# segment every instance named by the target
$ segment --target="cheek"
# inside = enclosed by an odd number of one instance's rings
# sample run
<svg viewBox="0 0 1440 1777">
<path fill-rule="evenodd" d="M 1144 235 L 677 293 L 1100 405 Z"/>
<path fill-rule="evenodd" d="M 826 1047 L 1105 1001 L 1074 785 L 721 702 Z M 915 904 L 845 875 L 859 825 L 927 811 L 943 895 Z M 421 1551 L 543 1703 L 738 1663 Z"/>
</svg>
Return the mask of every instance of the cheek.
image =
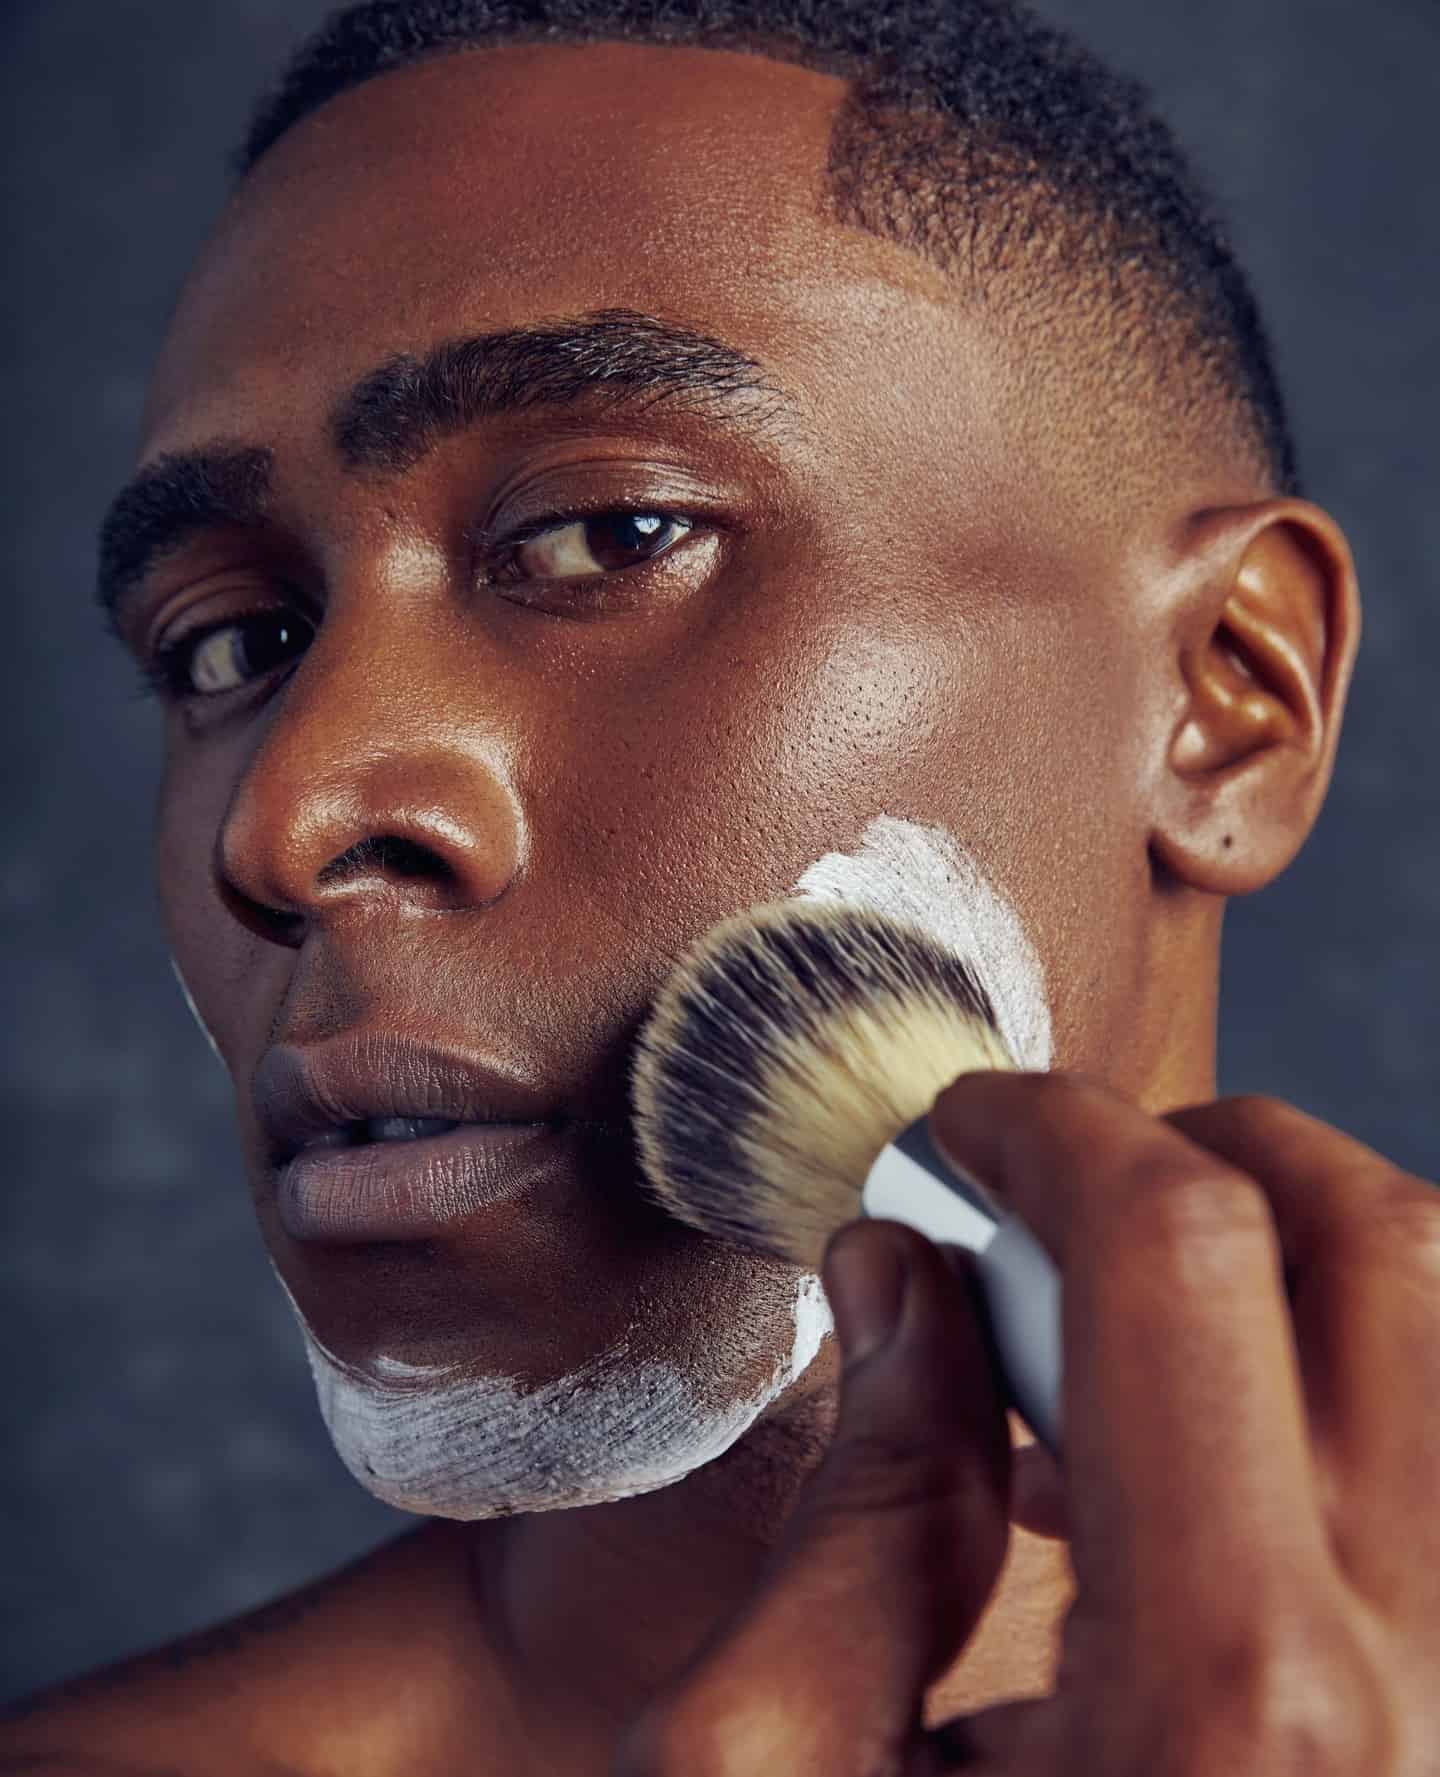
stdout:
<svg viewBox="0 0 1440 1777">
<path fill-rule="evenodd" d="M 226 793 L 193 760 L 180 769 L 173 748 L 169 750 L 159 790 L 154 835 L 154 857 L 162 919 L 173 950 L 200 947 L 213 940 L 215 920 L 205 918 L 204 909 L 215 900 L 210 865 Z"/>
<path fill-rule="evenodd" d="M 782 892 L 814 857 L 854 837 L 871 815 L 882 809 L 930 808 L 944 776 L 932 763 L 943 713 L 955 699 L 954 668 L 930 636 L 832 622 L 795 635 L 770 631 L 728 635 L 629 705 L 631 713 L 572 754 L 568 810 L 553 842 L 564 846 L 567 869 L 605 878 L 608 898 L 646 919 L 669 905 L 686 926 L 700 913 L 732 911 L 735 900 Z"/>
<path fill-rule="evenodd" d="M 227 792 L 225 786 L 191 764 L 181 772 L 168 756 L 158 794 L 153 840 L 153 856 L 161 921 L 175 970 L 191 1010 L 213 1050 L 241 1051 L 241 1032 L 225 1028 L 241 1015 L 249 999 L 235 987 L 251 978 L 257 942 L 220 904 L 210 864 Z"/>
<path fill-rule="evenodd" d="M 928 764 L 943 715 L 956 697 L 955 666 L 930 632 L 923 635 L 868 624 L 823 632 L 808 649 L 792 695 L 778 713 L 774 728 L 774 775 L 787 798 L 801 797 L 811 809 L 831 808 L 838 817 L 891 802 L 925 800 L 933 788 Z"/>
</svg>

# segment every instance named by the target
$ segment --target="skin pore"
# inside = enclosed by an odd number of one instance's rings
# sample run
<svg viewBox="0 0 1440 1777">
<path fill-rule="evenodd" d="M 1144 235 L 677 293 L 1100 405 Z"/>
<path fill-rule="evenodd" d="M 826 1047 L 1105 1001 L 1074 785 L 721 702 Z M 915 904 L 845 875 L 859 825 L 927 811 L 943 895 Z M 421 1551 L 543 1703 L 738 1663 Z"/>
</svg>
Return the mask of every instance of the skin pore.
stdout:
<svg viewBox="0 0 1440 1777">
<path fill-rule="evenodd" d="M 1349 554 L 1333 522 L 1303 501 L 1273 499 L 1216 432 L 1207 450 L 1117 413 L 1105 477 L 1066 449 L 1068 419 L 924 261 L 821 214 L 816 197 L 842 81 L 750 55 L 602 44 L 470 53 L 387 75 L 333 101 L 276 145 L 228 208 L 184 290 L 152 382 L 138 462 L 220 441 L 274 451 L 270 523 L 194 536 L 158 563 L 125 611 L 126 640 L 142 656 L 185 629 L 266 608 L 297 613 L 316 633 L 292 669 L 169 710 L 156 851 L 166 929 L 187 989 L 231 1074 L 263 1238 L 313 1337 L 351 1366 L 450 1364 L 542 1389 L 624 1343 L 626 1364 L 666 1360 L 718 1411 L 754 1393 L 794 1345 L 796 1272 L 674 1227 L 640 1196 L 622 1116 L 628 1046 L 673 958 L 719 917 L 787 892 L 822 855 L 855 852 L 880 815 L 950 833 L 1015 915 L 1044 967 L 1055 1066 L 1095 1073 L 1153 1112 L 1212 1098 L 1222 898 L 1271 881 L 1304 842 L 1327 788 L 1360 623 Z M 384 1551 L 287 1643 L 262 1716 L 231 1702 L 248 1747 L 300 1771 L 440 1773 L 486 1753 L 507 1773 L 602 1771 L 615 1734 L 749 1591 L 833 1425 L 837 1355 L 832 1338 L 728 1451 L 660 1490 L 569 1510 L 427 1525 Z M 264 1049 L 364 1029 L 451 1043 L 553 1093 L 579 1120 L 565 1170 L 448 1240 L 403 1247 L 298 1246 L 281 1228 L 248 1085 Z M 740 348 L 794 398 L 757 433 L 667 402 L 630 412 L 532 409 L 438 436 L 403 470 L 347 472 L 331 442 L 330 415 L 351 387 L 399 352 L 612 309 L 656 316 Z M 934 1693 L 935 1714 L 1047 1689 L 1068 1587 L 1063 1543 L 1019 1531 L 982 1630 Z M 578 503 L 684 517 L 694 526 L 648 565 L 568 587 L 565 547 L 526 546 L 532 584 L 477 574 L 466 527 L 499 532 Z M 385 835 L 409 849 L 352 852 Z"/>
</svg>

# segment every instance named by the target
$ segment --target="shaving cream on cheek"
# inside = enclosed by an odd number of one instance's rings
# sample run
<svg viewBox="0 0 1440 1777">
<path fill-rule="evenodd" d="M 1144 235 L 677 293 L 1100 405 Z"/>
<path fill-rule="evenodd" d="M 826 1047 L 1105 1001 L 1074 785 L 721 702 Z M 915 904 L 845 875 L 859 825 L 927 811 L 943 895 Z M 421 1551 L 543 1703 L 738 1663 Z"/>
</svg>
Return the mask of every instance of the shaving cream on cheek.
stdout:
<svg viewBox="0 0 1440 1777">
<path fill-rule="evenodd" d="M 974 962 L 991 997 L 1001 1035 L 1021 1071 L 1045 1071 L 1052 1062 L 1052 1028 L 1042 964 L 1016 912 L 1001 898 L 947 829 L 883 815 L 869 822 L 854 853 L 827 853 L 804 873 L 792 892 L 800 898 L 864 905 L 919 925 L 946 948 Z"/>
<path fill-rule="evenodd" d="M 328 1351 L 311 1330 L 277 1268 L 276 1273 L 300 1327 L 324 1422 L 346 1468 L 367 1491 L 400 1510 L 464 1521 L 604 1503 L 664 1488 L 723 1453 L 750 1428 L 764 1409 L 808 1368 L 833 1322 L 817 1276 L 801 1273 L 794 1293 L 792 1347 L 759 1392 L 720 1407 L 703 1403 L 690 1377 L 670 1363 L 626 1360 L 625 1342 L 562 1379 L 528 1390 L 508 1377 L 469 1374 L 467 1366 L 418 1366 L 381 1354 L 360 1369 Z"/>
</svg>

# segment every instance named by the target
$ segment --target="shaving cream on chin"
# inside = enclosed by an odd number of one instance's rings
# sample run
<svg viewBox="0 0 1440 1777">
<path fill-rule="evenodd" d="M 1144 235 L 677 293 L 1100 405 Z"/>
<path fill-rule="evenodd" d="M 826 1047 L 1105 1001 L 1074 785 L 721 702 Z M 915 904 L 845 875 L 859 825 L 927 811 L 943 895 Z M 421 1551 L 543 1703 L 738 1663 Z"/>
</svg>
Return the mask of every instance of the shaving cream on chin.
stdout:
<svg viewBox="0 0 1440 1777">
<path fill-rule="evenodd" d="M 834 1324 L 818 1276 L 802 1272 L 794 1278 L 789 1352 L 775 1360 L 769 1380 L 758 1390 L 717 1407 L 713 1376 L 704 1394 L 684 1371 L 662 1361 L 624 1362 L 625 1347 L 602 1354 L 578 1371 L 535 1389 L 523 1389 L 515 1378 L 471 1374 L 465 1366 L 418 1366 L 380 1352 L 364 1368 L 345 1362 L 316 1338 L 272 1258 L 270 1262 L 300 1328 L 324 1423 L 344 1465 L 365 1490 L 395 1508 L 423 1515 L 467 1520 L 601 1503 L 664 1488 L 719 1456 L 745 1434 L 768 1407 L 808 1368 Z M 173 956 L 170 964 L 192 1016 L 221 1065 L 224 1059 Z"/>
<path fill-rule="evenodd" d="M 470 1374 L 465 1365 L 419 1366 L 381 1354 L 359 1368 L 326 1349 L 310 1328 L 277 1268 L 275 1272 L 300 1326 L 325 1425 L 342 1461 L 357 1481 L 377 1498 L 403 1511 L 464 1521 L 604 1503 L 664 1488 L 728 1450 L 811 1363 L 833 1323 L 820 1282 L 812 1273 L 800 1274 L 795 1285 L 792 1344 L 761 1390 L 719 1408 L 706 1403 L 689 1376 L 671 1364 L 652 1360 L 624 1363 L 625 1345 L 540 1388 L 523 1389 L 514 1378 Z"/>
<path fill-rule="evenodd" d="M 362 1369 L 341 1361 L 314 1336 L 291 1296 L 325 1421 L 344 1465 L 369 1492 L 402 1510 L 468 1520 L 624 1499 L 672 1484 L 729 1449 L 810 1365 L 834 1323 L 818 1277 L 808 1272 L 796 1274 L 790 1349 L 759 1392 L 718 1409 L 703 1404 L 696 1379 L 665 1361 L 623 1361 L 624 1346 L 539 1389 L 524 1390 L 514 1378 L 470 1374 L 466 1367 L 420 1367 L 380 1353 Z M 1051 1059 L 1051 1025 L 1041 965 L 1020 921 L 945 829 L 883 816 L 869 823 L 854 853 L 827 853 L 805 871 L 792 892 L 804 899 L 849 901 L 912 920 L 942 944 L 979 964 L 1007 1046 L 1021 1068 L 1043 1070 Z"/>
</svg>

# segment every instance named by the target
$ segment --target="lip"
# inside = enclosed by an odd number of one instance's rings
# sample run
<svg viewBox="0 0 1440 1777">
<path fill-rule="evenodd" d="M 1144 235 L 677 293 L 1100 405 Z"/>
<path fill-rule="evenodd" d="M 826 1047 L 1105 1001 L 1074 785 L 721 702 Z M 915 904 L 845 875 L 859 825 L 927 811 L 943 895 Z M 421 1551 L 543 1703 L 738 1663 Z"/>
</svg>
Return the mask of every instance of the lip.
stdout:
<svg viewBox="0 0 1440 1777">
<path fill-rule="evenodd" d="M 411 1241 L 440 1236 L 476 1212 L 519 1196 L 556 1161 L 563 1146 L 563 1132 L 550 1123 L 491 1122 L 460 1125 L 443 1133 L 412 1140 L 302 1150 L 282 1166 L 276 1179 L 276 1204 L 282 1224 L 291 1237 L 302 1242 Z"/>
<path fill-rule="evenodd" d="M 348 1123 L 375 1117 L 441 1118 L 464 1124 L 563 1124 L 559 1092 L 518 1081 L 458 1046 L 421 1042 L 392 1028 L 369 1026 L 315 1045 L 275 1045 L 261 1057 L 251 1083 L 256 1118 L 267 1140 L 270 1166 L 279 1167 L 306 1150 L 306 1145 Z M 420 1161 L 428 1157 L 431 1143 L 444 1137 L 427 1137 L 409 1145 Z M 353 1159 L 348 1169 L 361 1177 Z"/>
</svg>

